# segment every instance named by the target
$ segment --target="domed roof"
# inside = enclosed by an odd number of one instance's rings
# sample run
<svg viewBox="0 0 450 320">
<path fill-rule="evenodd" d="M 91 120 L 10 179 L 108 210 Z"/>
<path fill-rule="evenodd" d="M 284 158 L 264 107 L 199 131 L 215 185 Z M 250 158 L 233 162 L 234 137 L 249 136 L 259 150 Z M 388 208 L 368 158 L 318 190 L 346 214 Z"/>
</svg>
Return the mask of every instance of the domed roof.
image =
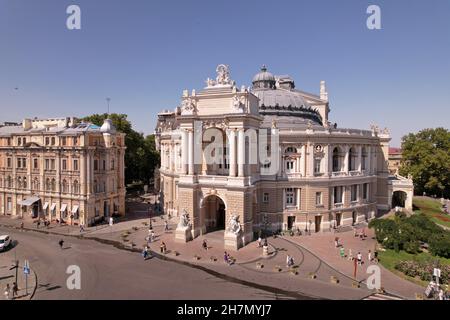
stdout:
<svg viewBox="0 0 450 320">
<path fill-rule="evenodd" d="M 114 125 L 113 124 L 111 119 L 105 119 L 103 124 L 100 129 L 102 133 L 108 133 L 112 134 L 116 132 L 116 129 Z"/>
<path fill-rule="evenodd" d="M 273 74 L 267 71 L 267 69 L 265 65 L 263 65 L 260 72 L 258 73 L 254 76 L 252 81 L 253 83 L 263 81 L 271 81 L 275 82 L 275 78 Z"/>
</svg>

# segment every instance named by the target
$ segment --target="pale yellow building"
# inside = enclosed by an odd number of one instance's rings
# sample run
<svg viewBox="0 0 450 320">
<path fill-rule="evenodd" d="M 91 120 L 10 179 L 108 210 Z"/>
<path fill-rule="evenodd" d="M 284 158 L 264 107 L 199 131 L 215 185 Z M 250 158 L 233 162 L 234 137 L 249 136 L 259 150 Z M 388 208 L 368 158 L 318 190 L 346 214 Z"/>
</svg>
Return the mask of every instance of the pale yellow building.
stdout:
<svg viewBox="0 0 450 320">
<path fill-rule="evenodd" d="M 88 123 L 83 123 L 73 118 L 59 118 L 55 119 L 25 119 L 22 124 L 10 123 L 0 127 L 0 216 L 44 218 L 53 221 L 62 221 L 73 224 L 91 225 L 107 217 L 114 215 L 123 215 L 125 211 L 124 158 L 125 151 L 124 134 L 116 132 L 112 123 L 108 118 L 101 127 Z"/>
<path fill-rule="evenodd" d="M 183 92 L 181 106 L 172 111 L 164 111 L 159 114 L 156 132 L 161 155 L 160 179 L 161 199 L 165 212 L 183 218 L 177 229 L 176 238 L 186 241 L 212 231 L 224 229 L 224 244 L 226 248 L 237 249 L 251 241 L 260 230 L 273 231 L 293 229 L 302 231 L 323 232 L 342 226 L 349 226 L 368 221 L 376 216 L 378 211 L 390 209 L 390 200 L 387 162 L 390 137 L 388 129 L 380 130 L 374 125 L 370 130 L 339 128 L 328 120 L 330 108 L 325 82 L 321 82 L 319 95 L 297 90 L 294 81 L 288 76 L 274 76 L 264 67 L 254 76 L 251 88 L 238 88 L 230 78 L 228 67 L 220 64 L 215 81 L 208 78 L 206 87 L 202 91 Z M 210 151 L 211 141 L 223 143 L 214 151 Z M 264 159 L 264 152 L 272 154 L 271 160 Z M 267 132 L 269 144 L 265 146 L 263 137 Z M 211 164 L 210 157 L 217 159 Z"/>
</svg>

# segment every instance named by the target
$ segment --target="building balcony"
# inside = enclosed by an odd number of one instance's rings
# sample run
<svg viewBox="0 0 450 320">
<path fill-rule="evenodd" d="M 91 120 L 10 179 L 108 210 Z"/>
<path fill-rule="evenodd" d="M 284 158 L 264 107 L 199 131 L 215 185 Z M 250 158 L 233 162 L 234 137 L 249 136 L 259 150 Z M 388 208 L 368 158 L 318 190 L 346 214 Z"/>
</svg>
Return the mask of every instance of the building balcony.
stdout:
<svg viewBox="0 0 450 320">
<path fill-rule="evenodd" d="M 335 171 L 337 172 L 332 172 L 332 177 L 346 177 L 347 175 L 348 174 L 344 171 Z"/>
<path fill-rule="evenodd" d="M 360 171 L 352 170 L 354 171 L 350 171 L 349 174 L 349 176 L 361 176 L 363 173 Z"/>
</svg>

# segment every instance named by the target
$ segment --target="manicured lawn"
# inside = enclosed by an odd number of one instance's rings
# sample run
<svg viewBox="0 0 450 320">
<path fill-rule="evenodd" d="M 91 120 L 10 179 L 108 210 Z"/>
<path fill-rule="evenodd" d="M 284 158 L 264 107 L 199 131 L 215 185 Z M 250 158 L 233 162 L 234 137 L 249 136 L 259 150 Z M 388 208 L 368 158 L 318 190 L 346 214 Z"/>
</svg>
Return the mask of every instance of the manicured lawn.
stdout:
<svg viewBox="0 0 450 320">
<path fill-rule="evenodd" d="M 428 283 L 419 279 L 410 277 L 395 269 L 396 264 L 402 261 L 416 261 L 423 262 L 428 261 L 431 259 L 435 260 L 439 259 L 442 264 L 450 265 L 450 259 L 432 256 L 431 254 L 424 252 L 417 254 L 410 254 L 404 251 L 396 252 L 392 250 L 387 249 L 386 251 L 380 251 L 379 254 L 380 263 L 386 268 L 392 272 L 400 276 L 405 279 L 409 280 L 419 285 L 426 286 Z"/>
<path fill-rule="evenodd" d="M 419 209 L 414 212 L 420 212 L 428 216 L 431 220 L 437 224 L 450 228 L 450 215 L 443 213 L 440 208 L 442 207 L 440 200 L 436 200 L 428 198 L 422 197 L 414 197 L 413 201 L 413 205 Z"/>
</svg>

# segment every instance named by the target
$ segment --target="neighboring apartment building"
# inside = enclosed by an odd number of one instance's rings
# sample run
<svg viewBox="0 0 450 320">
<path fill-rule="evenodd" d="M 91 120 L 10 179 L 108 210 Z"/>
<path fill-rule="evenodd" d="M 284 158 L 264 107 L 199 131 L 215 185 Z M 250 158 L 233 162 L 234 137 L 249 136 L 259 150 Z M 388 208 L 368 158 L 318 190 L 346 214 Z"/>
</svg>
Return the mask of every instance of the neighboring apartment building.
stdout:
<svg viewBox="0 0 450 320">
<path fill-rule="evenodd" d="M 165 212 L 175 215 L 189 214 L 192 237 L 186 233 L 185 240 L 212 231 L 225 229 L 224 240 L 225 248 L 237 249 L 252 240 L 254 233 L 260 230 L 279 230 L 298 229 L 316 232 L 328 231 L 336 227 L 355 224 L 375 218 L 377 210 L 389 210 L 391 196 L 389 187 L 387 161 L 390 137 L 387 129 L 381 131 L 374 125 L 371 130 L 346 129 L 339 128 L 328 121 L 329 105 L 325 82 L 321 83 L 319 95 L 297 90 L 293 80 L 288 76 L 274 76 L 264 67 L 253 77 L 252 88 L 238 88 L 230 78 L 227 66 L 221 65 L 217 68 L 218 75 L 215 81 L 208 78 L 206 88 L 200 92 L 184 90 L 181 106 L 173 110 L 160 113 L 156 131 L 158 144 L 161 151 L 160 183 L 161 197 Z M 278 157 L 279 171 L 269 174 L 272 162 L 252 164 L 247 161 L 252 148 L 259 149 L 260 140 L 253 146 L 247 139 L 247 132 L 269 132 L 279 135 Z M 207 135 L 213 129 L 223 133 L 223 148 L 219 152 L 220 163 L 210 164 L 204 162 L 207 143 L 196 138 Z"/>
<path fill-rule="evenodd" d="M 116 131 L 110 119 L 106 119 L 101 128 L 89 123 L 84 123 L 72 118 L 57 118 L 55 119 L 25 119 L 21 125 L 11 123 L 0 127 L 0 214 L 16 217 L 39 217 L 54 221 L 62 221 L 73 224 L 91 225 L 109 216 L 125 214 L 124 156 L 125 152 L 125 135 Z"/>
</svg>

